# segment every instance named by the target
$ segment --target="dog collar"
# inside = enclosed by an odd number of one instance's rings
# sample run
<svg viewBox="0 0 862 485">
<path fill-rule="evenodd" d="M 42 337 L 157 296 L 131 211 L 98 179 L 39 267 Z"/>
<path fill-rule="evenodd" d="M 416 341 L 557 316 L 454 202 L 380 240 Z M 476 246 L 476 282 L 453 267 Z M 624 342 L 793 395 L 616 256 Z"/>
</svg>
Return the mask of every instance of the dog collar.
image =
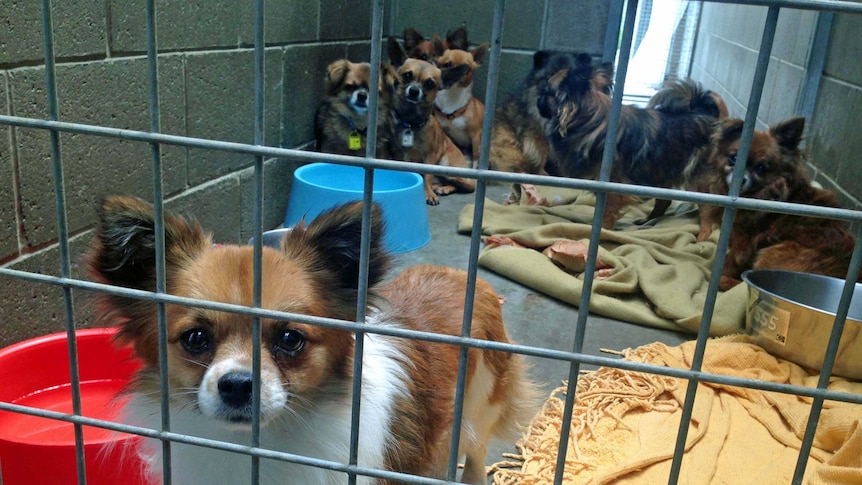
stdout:
<svg viewBox="0 0 862 485">
<path fill-rule="evenodd" d="M 354 131 L 363 135 L 367 134 L 367 127 L 363 129 L 360 130 L 356 125 L 352 118 L 348 116 L 344 115 L 342 115 L 347 121 L 349 125 L 350 128 Z"/>
<path fill-rule="evenodd" d="M 417 130 L 422 128 L 426 124 L 428 120 L 426 119 L 417 124 L 411 124 L 401 119 L 393 109 L 392 114 L 393 118 L 399 126 L 406 129 Z"/>
<path fill-rule="evenodd" d="M 469 100 L 465 105 L 455 111 L 451 113 L 446 113 L 441 110 L 436 104 L 434 107 L 436 113 L 450 120 L 462 115 L 467 109 L 469 104 Z"/>
</svg>

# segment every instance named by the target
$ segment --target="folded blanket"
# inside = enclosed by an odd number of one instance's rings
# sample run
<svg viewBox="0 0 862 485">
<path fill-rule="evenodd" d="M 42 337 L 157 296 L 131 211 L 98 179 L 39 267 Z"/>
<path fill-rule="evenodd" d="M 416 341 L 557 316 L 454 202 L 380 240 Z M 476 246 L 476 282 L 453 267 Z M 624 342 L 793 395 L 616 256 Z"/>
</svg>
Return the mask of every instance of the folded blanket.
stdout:
<svg viewBox="0 0 862 485">
<path fill-rule="evenodd" d="M 688 380 L 603 367 L 579 378 L 563 483 L 582 484 L 643 484 L 667 482 Z M 679 482 L 684 484 L 791 483 L 812 399 L 790 395 L 701 382 L 698 389 L 683 458 Z M 862 405 L 825 401 L 806 469 L 805 483 L 828 484 L 862 484 Z M 523 455 L 495 465 L 494 485 L 532 485 L 553 483 L 564 401 L 563 387 L 552 395 L 517 445 Z M 772 356 L 740 335 L 709 341 L 702 369 L 707 372 L 751 378 L 765 381 L 815 387 L 819 377 L 790 362 Z M 626 359 L 678 368 L 690 368 L 695 342 L 689 342 L 673 348 L 658 342 L 625 352 Z M 828 388 L 851 393 L 862 393 L 862 383 L 833 378 Z"/>
<path fill-rule="evenodd" d="M 696 208 L 688 204 L 674 203 L 667 215 L 648 226 L 635 226 L 632 221 L 646 217 L 652 205 L 651 201 L 631 206 L 613 231 L 602 230 L 598 277 L 594 282 L 589 310 L 598 314 L 629 322 L 690 333 L 698 332 L 718 231 L 707 241 L 697 242 L 698 221 Z M 589 241 L 595 198 L 591 192 L 549 187 L 537 187 L 537 193 L 529 192 L 523 187 L 515 186 L 514 204 L 502 205 L 486 199 L 482 227 L 487 243 L 479 258 L 480 265 L 540 292 L 574 305 L 579 305 L 582 291 L 584 261 Z M 718 296 L 709 334 L 716 336 L 738 333 L 743 327 L 747 294 L 746 285 L 739 286 Z M 474 209 L 471 203 L 460 214 L 458 230 L 462 233 L 470 233 Z M 529 205 L 541 198 L 553 206 Z"/>
</svg>

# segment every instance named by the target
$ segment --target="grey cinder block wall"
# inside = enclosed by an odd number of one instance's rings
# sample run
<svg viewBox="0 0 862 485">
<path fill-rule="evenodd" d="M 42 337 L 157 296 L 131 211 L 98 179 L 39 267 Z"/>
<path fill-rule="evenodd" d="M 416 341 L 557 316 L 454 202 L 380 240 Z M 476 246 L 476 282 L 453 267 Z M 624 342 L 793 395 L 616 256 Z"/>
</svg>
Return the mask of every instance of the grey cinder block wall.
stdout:
<svg viewBox="0 0 862 485">
<path fill-rule="evenodd" d="M 835 13 L 826 53 L 826 60 L 813 111 L 808 117 L 805 142 L 809 153 L 812 176 L 825 187 L 835 191 L 846 208 L 862 209 L 862 183 L 858 153 L 862 150 L 862 140 L 857 134 L 862 105 L 862 70 L 858 61 L 862 49 L 858 40 L 862 34 L 862 15 Z M 693 62 L 692 76 L 718 92 L 726 99 L 732 116 L 744 118 L 768 7 L 705 2 L 703 6 Z M 798 114 L 797 106 L 803 94 L 803 88 L 819 12 L 784 8 L 780 10 L 775 38 L 758 116 L 758 129 L 766 129 L 770 125 Z"/>
<path fill-rule="evenodd" d="M 159 0 L 157 4 L 161 128 L 164 133 L 247 143 L 253 142 L 253 2 L 218 0 L 178 2 Z M 60 120 L 135 130 L 149 129 L 144 4 L 117 0 L 55 0 L 52 8 Z M 292 148 L 305 147 L 313 140 L 312 117 L 321 94 L 325 65 L 336 59 L 368 60 L 370 49 L 371 2 L 268 0 L 266 4 L 265 144 Z M 60 273 L 49 137 L 46 131 L 0 126 L 0 264 L 15 269 L 53 275 Z M 164 186 L 169 209 L 193 215 L 223 243 L 245 242 L 251 231 L 252 209 L 251 156 L 163 145 Z M 150 150 L 148 144 L 84 135 L 60 134 L 74 276 L 82 277 L 81 262 L 89 243 L 98 200 L 112 193 L 129 193 L 152 199 Z M 510 2 L 506 19 L 504 63 L 499 92 L 501 96 L 521 79 L 531 65 L 531 52 L 540 47 L 575 49 L 600 54 L 607 15 L 606 1 L 547 0 L 540 2 Z M 4 2 L 0 19 L 0 113 L 35 118 L 47 118 L 40 2 Z M 63 330 L 63 294 L 59 288 L 2 278 L 0 296 L 0 346 L 34 336 Z M 443 2 L 433 6 L 415 1 L 389 0 L 384 3 L 384 31 L 399 36 L 407 26 L 425 33 L 443 32 L 466 21 L 473 41 L 490 40 L 494 1 Z M 295 160 L 267 160 L 265 171 L 265 228 L 277 227 L 283 221 Z M 91 324 L 88 293 L 75 291 L 75 307 L 78 326 Z M 486 78 L 483 69 L 476 83 L 483 94 Z"/>
</svg>

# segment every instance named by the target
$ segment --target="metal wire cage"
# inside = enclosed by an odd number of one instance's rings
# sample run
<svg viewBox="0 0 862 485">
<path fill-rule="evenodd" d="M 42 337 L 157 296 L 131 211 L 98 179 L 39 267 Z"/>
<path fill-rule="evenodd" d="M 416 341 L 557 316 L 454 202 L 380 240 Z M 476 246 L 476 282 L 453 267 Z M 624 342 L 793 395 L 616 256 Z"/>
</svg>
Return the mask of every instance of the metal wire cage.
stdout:
<svg viewBox="0 0 862 485">
<path fill-rule="evenodd" d="M 593 181 L 487 171 L 494 103 L 499 76 L 504 0 L 495 1 L 480 163 L 478 169 L 459 169 L 374 159 L 377 110 L 369 109 L 368 152 L 364 158 L 326 155 L 263 145 L 264 101 L 264 1 L 256 0 L 254 27 L 255 92 L 254 143 L 246 144 L 162 134 L 160 119 L 155 0 L 146 1 L 148 80 L 150 128 L 147 132 L 65 122 L 58 117 L 51 0 L 42 0 L 48 119 L 0 116 L 0 124 L 45 130 L 50 136 L 61 267 L 59 278 L 0 267 L 0 277 L 60 287 L 63 291 L 73 394 L 72 415 L 1 402 L 0 410 L 73 422 L 77 441 L 78 483 L 86 483 L 83 443 L 83 426 L 93 426 L 159 439 L 163 442 L 165 483 L 170 483 L 170 450 L 172 443 L 185 443 L 247 454 L 253 465 L 249 483 L 258 483 L 260 458 L 285 460 L 344 472 L 347 482 L 354 483 L 359 475 L 419 484 L 441 481 L 357 466 L 362 345 L 357 345 L 350 457 L 348 463 L 336 463 L 268 450 L 260 446 L 260 318 L 287 320 L 351 330 L 359 336 L 367 332 L 453 344 L 461 347 L 453 430 L 460 429 L 468 348 L 479 347 L 569 362 L 568 384 L 555 483 L 561 483 L 579 372 L 582 365 L 607 366 L 686 379 L 691 383 L 706 382 L 812 397 L 813 401 L 792 483 L 801 483 L 820 414 L 826 399 L 862 404 L 862 396 L 826 390 L 852 296 L 855 277 L 847 277 L 817 388 L 810 388 L 707 373 L 701 371 L 721 270 L 712 272 L 691 369 L 674 369 L 584 354 L 583 347 L 588 311 L 579 311 L 571 352 L 566 352 L 530 346 L 479 341 L 468 337 L 477 273 L 486 183 L 491 181 L 532 183 L 590 190 L 598 193 L 580 308 L 588 308 L 596 266 L 599 236 L 607 192 L 718 205 L 726 208 L 713 269 L 721 269 L 728 245 L 731 223 L 736 209 L 750 209 L 833 218 L 862 223 L 862 213 L 857 211 L 738 199 L 744 165 L 738 164 L 729 196 L 609 183 L 613 150 L 633 36 L 637 0 L 625 0 L 626 9 L 611 9 L 622 21 L 615 90 L 600 178 Z M 159 307 L 160 359 L 165 363 L 167 354 L 165 305 L 178 304 L 253 316 L 254 356 L 253 432 L 251 442 L 245 446 L 171 432 L 167 387 L 167 365 L 161 365 L 162 405 L 162 429 L 147 429 L 81 416 L 73 293 L 80 290 L 103 292 L 155 302 Z M 374 168 L 473 178 L 477 180 L 468 269 L 469 279 L 462 337 L 365 326 L 369 248 L 369 225 Z M 361 258 L 360 293 L 357 321 L 342 321 L 260 309 L 263 193 L 263 162 L 268 157 L 290 158 L 302 161 L 326 161 L 365 168 L 365 207 Z M 176 297 L 166 293 L 164 259 L 165 248 L 161 148 L 164 144 L 245 154 L 254 158 L 254 305 L 247 307 Z M 152 153 L 152 182 L 156 216 L 157 292 L 146 292 L 94 283 L 72 277 L 63 165 L 60 137 L 68 133 L 123 139 L 149 145 Z M 847 1 L 823 0 L 739 0 L 734 3 L 769 6 L 746 116 L 739 158 L 746 159 L 762 94 L 780 8 L 862 13 L 862 5 Z M 381 57 L 383 0 L 373 0 L 371 66 L 379 66 Z M 688 426 L 680 424 L 668 483 L 678 483 Z M 690 422 L 697 385 L 689 385 L 680 423 Z M 455 479 L 459 433 L 453 432 L 447 482 Z M 862 234 L 857 233 L 857 242 L 847 275 L 858 274 L 862 257 Z M 371 104 L 377 104 L 377 90 L 371 90 Z M 377 83 L 379 72 L 374 67 L 371 85 Z"/>
</svg>

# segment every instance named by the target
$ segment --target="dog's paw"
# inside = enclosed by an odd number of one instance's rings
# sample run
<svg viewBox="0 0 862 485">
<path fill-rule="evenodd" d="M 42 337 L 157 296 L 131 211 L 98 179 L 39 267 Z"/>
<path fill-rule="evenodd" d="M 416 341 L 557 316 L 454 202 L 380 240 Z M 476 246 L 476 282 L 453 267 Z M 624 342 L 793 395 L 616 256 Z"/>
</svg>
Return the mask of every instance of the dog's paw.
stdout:
<svg viewBox="0 0 862 485">
<path fill-rule="evenodd" d="M 439 198 L 435 197 L 427 197 L 426 200 L 426 204 L 431 206 L 435 206 L 439 205 Z"/>
<path fill-rule="evenodd" d="M 456 192 L 456 187 L 449 185 L 440 185 L 434 187 L 434 192 L 438 195 L 443 195 L 443 196 L 452 194 L 452 193 Z"/>
</svg>

